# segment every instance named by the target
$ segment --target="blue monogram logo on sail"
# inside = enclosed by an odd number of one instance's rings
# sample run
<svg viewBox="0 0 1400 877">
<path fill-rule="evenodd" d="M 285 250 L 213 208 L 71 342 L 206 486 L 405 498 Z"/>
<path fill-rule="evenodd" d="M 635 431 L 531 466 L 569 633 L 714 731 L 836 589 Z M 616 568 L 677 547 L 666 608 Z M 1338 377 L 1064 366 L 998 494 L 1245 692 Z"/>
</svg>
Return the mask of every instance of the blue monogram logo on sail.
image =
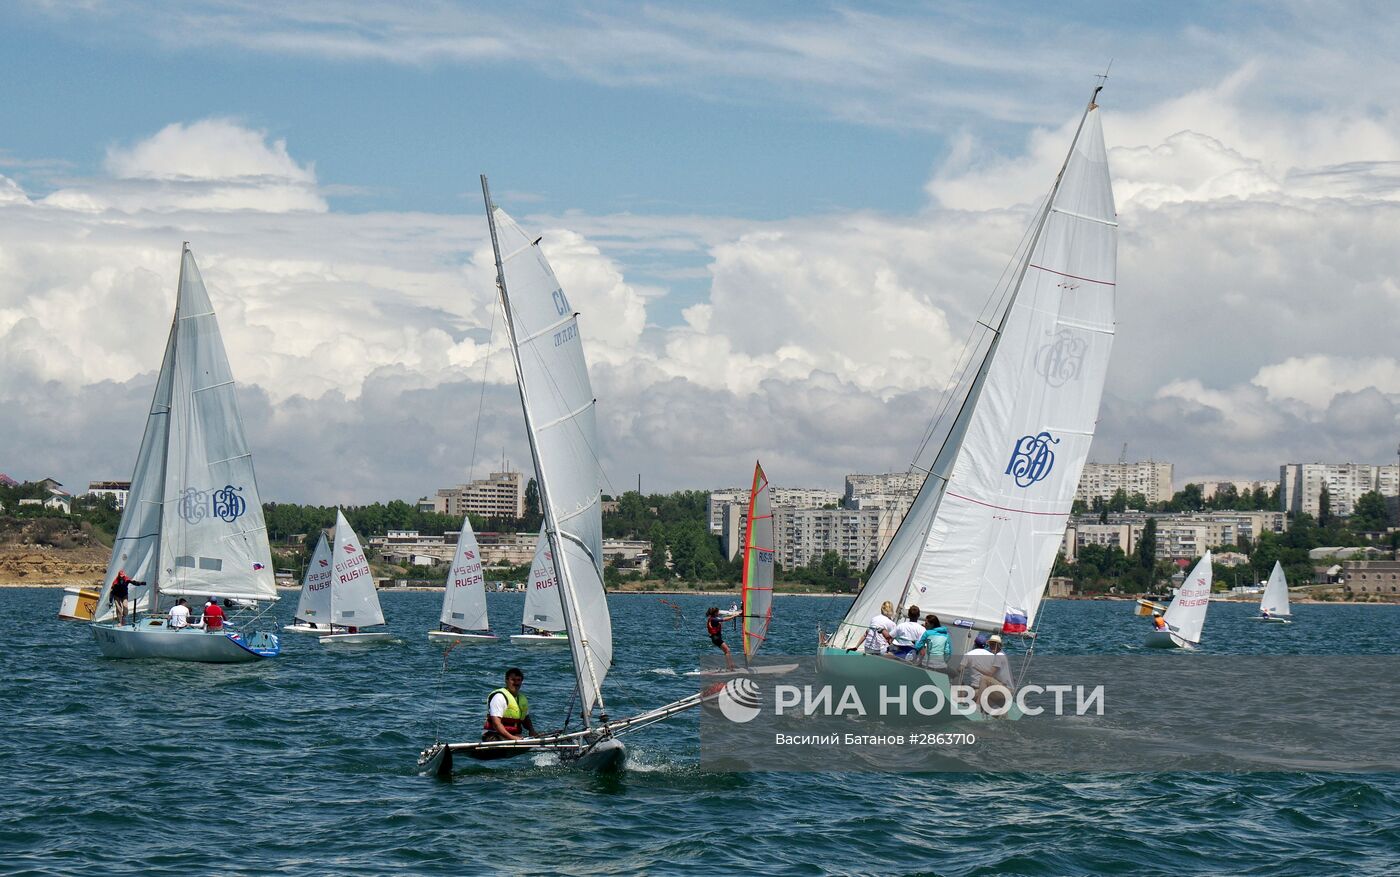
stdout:
<svg viewBox="0 0 1400 877">
<path fill-rule="evenodd" d="M 181 519 L 190 524 L 197 524 L 209 516 L 217 517 L 227 523 L 231 523 L 244 514 L 247 508 L 247 501 L 240 495 L 243 488 L 227 485 L 220 489 L 209 492 L 190 487 L 182 491 L 177 501 L 177 513 Z"/>
<path fill-rule="evenodd" d="M 1043 431 L 1035 435 L 1028 435 L 1017 440 L 1005 473 L 1013 476 L 1018 487 L 1027 488 L 1048 476 L 1053 468 L 1055 456 L 1051 446 L 1060 442 L 1047 431 Z"/>
<path fill-rule="evenodd" d="M 1036 370 L 1046 381 L 1049 386 L 1059 387 L 1078 377 L 1088 345 L 1084 339 L 1078 337 L 1068 328 L 1062 328 L 1058 331 L 1049 333 L 1053 339 L 1038 350 L 1035 360 Z"/>
</svg>

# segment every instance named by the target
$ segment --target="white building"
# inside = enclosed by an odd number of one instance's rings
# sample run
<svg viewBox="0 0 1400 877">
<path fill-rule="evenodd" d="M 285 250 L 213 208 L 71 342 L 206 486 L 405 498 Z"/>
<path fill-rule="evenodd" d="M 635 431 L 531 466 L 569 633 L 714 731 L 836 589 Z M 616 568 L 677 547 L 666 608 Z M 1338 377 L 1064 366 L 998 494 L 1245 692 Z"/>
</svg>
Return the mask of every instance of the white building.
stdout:
<svg viewBox="0 0 1400 877">
<path fill-rule="evenodd" d="M 1156 557 L 1161 560 L 1189 559 L 1200 556 L 1206 549 L 1236 545 L 1241 536 L 1254 543 L 1265 530 L 1283 533 L 1287 525 L 1284 513 L 1267 511 L 1225 511 L 1175 514 L 1134 512 L 1109 515 L 1108 523 L 1101 523 L 1097 515 L 1080 515 L 1071 519 L 1061 546 L 1061 554 L 1070 562 L 1076 561 L 1081 550 L 1087 545 L 1116 546 L 1128 554 L 1135 552 L 1144 527 L 1149 519 L 1156 520 Z"/>
<path fill-rule="evenodd" d="M 113 497 L 117 511 L 124 510 L 130 491 L 130 481 L 99 481 L 90 483 L 86 495 L 98 497 L 108 496 Z"/>
<path fill-rule="evenodd" d="M 775 550 L 778 562 L 786 569 L 809 565 L 828 551 L 836 551 L 858 575 L 882 552 L 881 538 L 888 515 L 878 509 L 789 509 L 774 509 Z"/>
<path fill-rule="evenodd" d="M 877 474 L 855 474 L 847 475 L 845 481 L 845 498 L 848 505 L 853 505 L 856 499 L 871 496 L 916 496 L 926 477 L 924 472 L 915 471 Z"/>
<path fill-rule="evenodd" d="M 1153 461 L 1143 461 L 1128 463 L 1086 463 L 1078 485 L 1075 498 L 1090 506 L 1095 498 L 1110 500 L 1119 488 L 1129 497 L 1136 493 L 1144 494 L 1148 503 L 1165 502 L 1170 500 L 1174 494 L 1173 483 L 1173 464 Z"/>
<path fill-rule="evenodd" d="M 1277 482 L 1267 481 L 1233 480 L 1199 482 L 1202 489 L 1202 499 L 1211 500 L 1229 487 L 1233 487 L 1238 495 L 1247 492 L 1256 493 L 1261 490 L 1271 492 L 1278 486 Z"/>
<path fill-rule="evenodd" d="M 842 495 L 835 491 L 817 488 L 789 488 L 770 486 L 770 502 L 773 508 L 819 508 L 840 503 Z M 710 492 L 707 503 L 710 533 L 722 536 L 725 505 L 738 504 L 746 515 L 750 492 L 750 488 L 729 488 Z"/>
<path fill-rule="evenodd" d="M 1279 484 L 1281 510 L 1293 513 L 1306 513 L 1316 517 L 1320 512 L 1321 494 L 1323 487 L 1327 488 L 1331 513 L 1340 516 L 1350 516 L 1357 500 L 1364 493 L 1376 491 L 1385 496 L 1400 496 L 1400 465 L 1379 465 L 1348 463 L 1296 463 L 1281 465 Z"/>
<path fill-rule="evenodd" d="M 518 472 L 492 472 L 489 477 L 452 488 L 439 489 L 433 501 L 433 512 L 455 516 L 474 514 L 484 517 L 521 518 L 525 516 L 525 495 L 526 479 Z"/>
</svg>

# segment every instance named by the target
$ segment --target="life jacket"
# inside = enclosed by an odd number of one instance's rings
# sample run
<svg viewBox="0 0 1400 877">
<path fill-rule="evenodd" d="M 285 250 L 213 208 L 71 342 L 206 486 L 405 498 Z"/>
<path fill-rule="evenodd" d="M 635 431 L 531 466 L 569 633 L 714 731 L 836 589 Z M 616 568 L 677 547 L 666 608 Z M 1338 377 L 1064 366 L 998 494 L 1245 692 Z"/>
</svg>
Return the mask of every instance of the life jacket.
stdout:
<svg viewBox="0 0 1400 877">
<path fill-rule="evenodd" d="M 717 616 L 707 616 L 706 626 L 708 635 L 713 636 L 722 634 L 722 623 Z"/>
<path fill-rule="evenodd" d="M 504 695 L 506 702 L 504 714 L 501 718 L 502 726 L 513 735 L 521 730 L 521 722 L 528 713 L 528 700 L 524 694 L 516 695 L 512 694 L 509 689 L 503 687 L 492 691 L 487 698 L 487 715 L 484 725 L 484 730 L 494 731 L 495 727 L 491 724 L 490 707 L 490 701 L 498 693 Z"/>
</svg>

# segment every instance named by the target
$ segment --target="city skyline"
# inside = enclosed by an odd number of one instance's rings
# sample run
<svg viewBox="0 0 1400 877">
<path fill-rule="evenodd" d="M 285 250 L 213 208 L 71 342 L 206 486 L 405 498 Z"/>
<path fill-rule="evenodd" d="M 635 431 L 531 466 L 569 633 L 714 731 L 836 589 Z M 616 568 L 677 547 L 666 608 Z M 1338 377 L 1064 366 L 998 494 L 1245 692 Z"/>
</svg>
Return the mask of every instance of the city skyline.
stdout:
<svg viewBox="0 0 1400 877">
<path fill-rule="evenodd" d="M 7 9 L 0 68 L 22 83 L 0 151 L 0 275 L 0 464 L 9 472 L 73 483 L 129 477 L 173 301 L 180 240 L 190 239 L 218 310 L 266 499 L 356 502 L 421 496 L 486 474 L 500 454 L 528 461 L 508 356 L 493 318 L 492 267 L 474 174 L 490 173 L 501 204 L 538 232 L 580 318 L 597 396 L 606 494 L 630 490 L 640 470 L 648 492 L 738 484 L 755 457 L 784 485 L 836 483 L 842 473 L 905 471 L 950 372 L 1050 176 L 1097 73 L 1115 58 L 1102 106 L 1120 220 L 1119 333 L 1091 460 L 1111 462 L 1126 442 L 1133 457 L 1174 461 L 1178 482 L 1273 478 L 1288 459 L 1392 463 L 1400 426 L 1400 370 L 1391 335 L 1400 318 L 1389 246 L 1400 226 L 1400 121 L 1388 98 L 1394 16 L 1347 15 L 1306 5 L 1179 5 L 1129 22 L 1096 6 L 914 9 L 719 5 L 698 14 L 616 2 L 588 11 L 528 5 L 481 13 L 437 3 L 410 12 L 351 10 L 298 1 L 260 12 L 225 2 L 50 2 Z"/>
</svg>

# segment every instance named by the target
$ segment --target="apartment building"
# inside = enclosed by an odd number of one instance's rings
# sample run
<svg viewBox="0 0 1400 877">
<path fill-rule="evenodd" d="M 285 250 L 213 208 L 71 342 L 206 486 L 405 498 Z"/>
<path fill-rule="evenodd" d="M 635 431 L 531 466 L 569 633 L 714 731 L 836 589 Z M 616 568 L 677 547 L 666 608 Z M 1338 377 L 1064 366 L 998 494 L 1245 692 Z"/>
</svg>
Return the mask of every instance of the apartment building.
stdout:
<svg viewBox="0 0 1400 877">
<path fill-rule="evenodd" d="M 1293 463 L 1280 466 L 1279 488 L 1281 509 L 1295 514 L 1304 513 L 1316 516 L 1320 513 L 1322 488 L 1327 487 L 1331 512 L 1339 516 L 1350 516 L 1357 500 L 1364 493 L 1376 491 L 1387 497 L 1400 496 L 1400 465 L 1380 465 L 1349 463 Z"/>
<path fill-rule="evenodd" d="M 439 489 L 433 499 L 432 511 L 455 516 L 473 514 L 485 517 L 522 518 L 525 514 L 525 492 L 526 480 L 520 472 L 492 472 L 489 477 L 451 488 Z M 425 501 L 419 501 L 420 509 Z"/>
<path fill-rule="evenodd" d="M 1161 560 L 1189 559 L 1199 556 L 1208 548 L 1237 545 L 1240 536 L 1254 542 L 1264 530 L 1280 534 L 1286 529 L 1286 516 L 1281 512 L 1259 511 L 1229 511 L 1174 514 L 1133 511 L 1109 515 L 1106 524 L 1095 515 L 1074 516 L 1068 524 L 1060 553 L 1073 563 L 1084 546 L 1092 544 L 1117 547 L 1129 554 L 1135 552 L 1144 527 L 1149 519 L 1156 520 L 1156 557 Z"/>
<path fill-rule="evenodd" d="M 1129 497 L 1136 493 L 1144 494 L 1148 503 L 1165 502 L 1171 499 L 1174 493 L 1173 480 L 1173 464 L 1154 461 L 1141 461 L 1128 463 L 1086 463 L 1078 485 L 1075 498 L 1087 505 L 1092 503 L 1095 498 L 1111 499 L 1120 488 Z"/>
<path fill-rule="evenodd" d="M 774 508 L 819 508 L 840 503 L 843 497 L 839 492 L 820 488 L 789 488 L 770 486 L 770 502 Z M 729 488 L 710 492 L 707 502 L 707 510 L 710 532 L 717 535 L 723 535 L 725 507 L 731 504 L 739 505 L 746 515 L 750 492 L 750 488 Z"/>
</svg>

